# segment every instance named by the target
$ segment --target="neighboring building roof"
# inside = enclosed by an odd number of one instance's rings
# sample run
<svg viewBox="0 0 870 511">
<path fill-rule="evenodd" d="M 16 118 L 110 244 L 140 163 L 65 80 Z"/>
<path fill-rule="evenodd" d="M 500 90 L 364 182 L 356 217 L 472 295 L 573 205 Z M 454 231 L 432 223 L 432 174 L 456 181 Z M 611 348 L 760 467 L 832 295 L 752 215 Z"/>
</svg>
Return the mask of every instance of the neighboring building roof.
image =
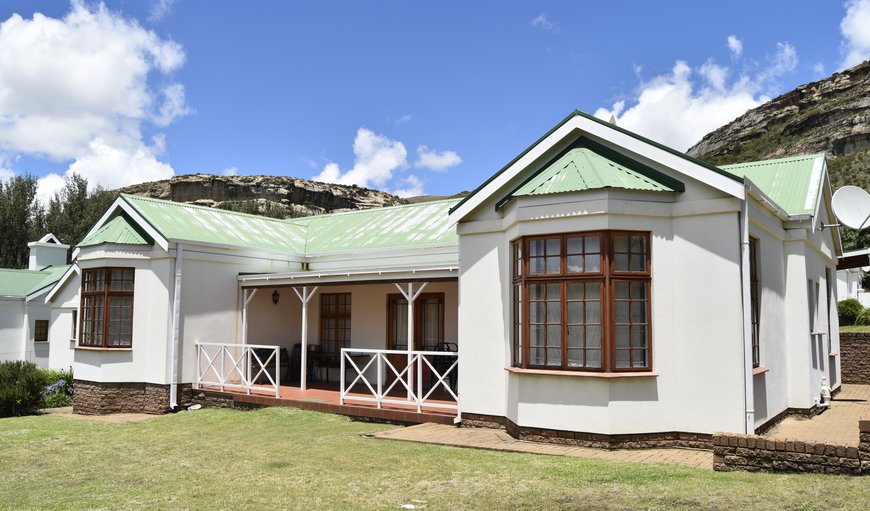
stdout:
<svg viewBox="0 0 870 511">
<path fill-rule="evenodd" d="M 244 247 L 301 254 L 304 250 L 305 232 L 303 227 L 286 220 L 276 219 L 206 207 L 149 198 L 126 194 L 120 196 L 167 239 L 175 241 L 191 241 L 222 245 Z"/>
<path fill-rule="evenodd" d="M 513 192 L 510 196 L 542 195 L 605 188 L 617 188 L 648 191 L 678 191 L 676 184 L 655 179 L 648 175 L 647 169 L 637 165 L 630 168 L 588 147 L 575 147 L 545 167 L 528 181 Z"/>
<path fill-rule="evenodd" d="M 721 166 L 724 170 L 748 179 L 754 183 L 779 206 L 790 215 L 814 214 L 821 189 L 821 182 L 825 159 L 824 153 L 815 154 Z"/>
<path fill-rule="evenodd" d="M 80 247 L 96 245 L 102 243 L 108 243 L 130 245 L 148 245 L 150 244 L 122 214 L 112 219 L 91 235 L 77 245 Z"/>
<path fill-rule="evenodd" d="M 25 297 L 33 292 L 38 291 L 58 281 L 70 266 L 68 265 L 46 267 L 44 270 L 30 270 L 0 269 L 0 296 Z"/>
<path fill-rule="evenodd" d="M 455 228 L 448 223 L 448 210 L 460 200 L 453 199 L 325 215 L 294 220 L 294 223 L 306 225 L 307 237 L 305 249 L 306 254 L 372 249 L 382 249 L 459 243 Z"/>
</svg>

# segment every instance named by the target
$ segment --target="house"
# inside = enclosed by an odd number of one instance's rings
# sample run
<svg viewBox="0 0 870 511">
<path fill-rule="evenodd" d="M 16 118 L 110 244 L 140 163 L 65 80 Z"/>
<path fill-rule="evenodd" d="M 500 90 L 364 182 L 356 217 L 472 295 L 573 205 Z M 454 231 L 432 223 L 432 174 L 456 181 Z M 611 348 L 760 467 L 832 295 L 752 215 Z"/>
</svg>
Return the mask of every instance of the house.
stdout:
<svg viewBox="0 0 870 511">
<path fill-rule="evenodd" d="M 73 253 L 75 264 L 48 294 L 47 303 L 77 304 L 79 326 L 74 354 L 75 406 L 82 413 L 140 410 L 162 412 L 186 402 L 192 386 L 279 398 L 288 383 L 304 396 L 312 374 L 339 389 L 341 406 L 406 407 L 413 412 L 446 410 L 464 424 L 498 426 L 521 438 L 555 438 L 593 445 L 706 445 L 713 431 L 750 432 L 765 429 L 789 413 L 817 414 L 823 386 L 840 387 L 834 270 L 842 248 L 831 210 L 831 193 L 824 154 L 715 167 L 576 110 L 465 198 L 283 221 L 122 194 Z"/>
<path fill-rule="evenodd" d="M 54 350 L 49 349 L 49 328 L 52 318 L 52 308 L 44 302 L 45 297 L 59 279 L 71 267 L 66 264 L 69 245 L 61 244 L 55 236 L 48 234 L 39 240 L 28 244 L 29 252 L 28 270 L 10 269 L 0 269 L 0 360 L 23 360 L 33 362 L 44 368 L 66 369 L 72 366 L 69 327 L 64 336 L 54 336 L 62 340 Z M 54 354 L 55 359 L 50 359 L 50 353 Z"/>
</svg>

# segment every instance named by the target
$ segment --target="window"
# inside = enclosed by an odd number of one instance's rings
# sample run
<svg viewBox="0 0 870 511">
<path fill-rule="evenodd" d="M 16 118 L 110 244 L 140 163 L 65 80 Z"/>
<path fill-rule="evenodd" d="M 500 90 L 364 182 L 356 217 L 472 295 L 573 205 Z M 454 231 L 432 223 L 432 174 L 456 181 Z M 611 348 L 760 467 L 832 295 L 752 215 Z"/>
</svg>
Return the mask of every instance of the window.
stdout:
<svg viewBox="0 0 870 511">
<path fill-rule="evenodd" d="M 338 354 L 342 348 L 350 347 L 351 333 L 351 293 L 345 293 L 321 294 L 321 307 L 320 311 L 321 323 L 320 333 L 321 345 L 321 350 L 325 353 Z"/>
<path fill-rule="evenodd" d="M 750 293 L 751 323 L 752 360 L 755 368 L 760 367 L 760 345 L 759 338 L 760 300 L 758 270 L 758 240 L 750 237 L 749 242 Z"/>
<path fill-rule="evenodd" d="M 111 348 L 130 348 L 132 343 L 134 268 L 100 268 L 83 271 L 82 281 L 81 304 L 80 346 Z"/>
<path fill-rule="evenodd" d="M 415 325 L 414 330 L 415 350 L 432 351 L 440 344 L 444 342 L 444 293 L 424 293 L 419 296 L 415 302 L 414 315 Z M 388 343 L 387 348 L 393 350 L 407 350 L 408 319 L 407 300 L 401 294 L 389 294 L 388 299 Z"/>
<path fill-rule="evenodd" d="M 34 342 L 48 342 L 48 332 L 49 320 L 35 320 L 34 331 Z"/>
<path fill-rule="evenodd" d="M 78 315 L 78 310 L 73 310 L 72 313 L 71 329 L 70 338 L 71 340 L 75 340 L 77 337 Z"/>
<path fill-rule="evenodd" d="M 513 272 L 512 306 L 513 318 L 513 365 L 518 367 L 586 371 L 651 371 L 650 287 L 651 283 L 649 232 L 603 231 L 544 236 L 527 237 L 514 241 L 512 248 Z"/>
</svg>

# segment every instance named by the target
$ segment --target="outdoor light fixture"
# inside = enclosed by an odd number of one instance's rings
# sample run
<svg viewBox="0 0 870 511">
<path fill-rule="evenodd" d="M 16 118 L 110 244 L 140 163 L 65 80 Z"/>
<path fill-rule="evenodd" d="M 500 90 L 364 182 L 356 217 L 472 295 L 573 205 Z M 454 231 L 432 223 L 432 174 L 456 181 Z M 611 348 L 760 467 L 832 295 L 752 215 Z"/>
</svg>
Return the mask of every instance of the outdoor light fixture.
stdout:
<svg viewBox="0 0 870 511">
<path fill-rule="evenodd" d="M 280 296 L 277 290 L 274 290 L 272 297 L 273 304 L 277 305 L 279 301 Z"/>
</svg>

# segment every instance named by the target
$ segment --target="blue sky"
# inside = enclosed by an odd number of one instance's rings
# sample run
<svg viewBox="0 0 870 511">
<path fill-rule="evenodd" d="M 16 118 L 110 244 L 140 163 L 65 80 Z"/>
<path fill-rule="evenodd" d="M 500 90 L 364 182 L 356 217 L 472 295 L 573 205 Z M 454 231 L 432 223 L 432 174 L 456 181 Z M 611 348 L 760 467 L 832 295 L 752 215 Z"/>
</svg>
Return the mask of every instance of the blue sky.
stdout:
<svg viewBox="0 0 870 511">
<path fill-rule="evenodd" d="M 0 177 L 29 172 L 39 176 L 41 197 L 59 188 L 64 174 L 75 171 L 106 187 L 194 172 L 287 175 L 357 184 L 405 194 L 450 194 L 474 188 L 575 108 L 607 118 L 614 114 L 618 123 L 683 151 L 709 131 L 769 98 L 870 57 L 870 1 L 681 2 L 336 2 L 109 0 L 104 2 L 3 0 L 0 17 Z"/>
</svg>

